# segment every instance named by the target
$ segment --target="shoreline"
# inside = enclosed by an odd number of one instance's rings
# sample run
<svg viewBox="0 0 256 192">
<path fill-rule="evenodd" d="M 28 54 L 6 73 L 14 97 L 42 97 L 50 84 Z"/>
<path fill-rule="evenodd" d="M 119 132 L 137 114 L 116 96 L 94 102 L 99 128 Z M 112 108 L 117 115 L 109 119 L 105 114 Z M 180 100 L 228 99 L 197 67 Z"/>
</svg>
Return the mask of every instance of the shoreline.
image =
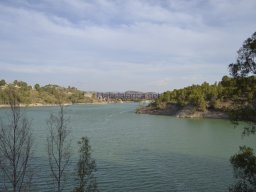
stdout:
<svg viewBox="0 0 256 192">
<path fill-rule="evenodd" d="M 19 107 L 25 108 L 26 107 L 32 108 L 35 107 L 52 107 L 60 105 L 58 104 L 48 104 L 36 103 L 34 104 L 19 104 Z M 1 104 L 0 107 L 1 108 L 10 108 L 10 105 L 5 104 Z M 65 103 L 61 105 L 65 106 L 69 106 L 73 104 L 71 103 Z"/>
<path fill-rule="evenodd" d="M 159 115 L 169 116 L 173 116 L 179 118 L 192 118 L 190 119 L 203 118 L 222 119 L 229 119 L 229 115 L 226 112 L 218 110 L 208 109 L 205 111 L 201 111 L 195 110 L 193 106 L 189 106 L 181 107 L 175 104 L 174 104 L 167 106 L 168 107 L 162 109 L 158 109 L 153 107 L 144 107 L 137 109 L 136 113 L 139 114 Z"/>
<path fill-rule="evenodd" d="M 224 119 L 229 119 L 229 115 L 223 111 L 211 110 L 202 111 L 198 111 L 193 108 L 193 106 L 189 106 L 181 107 L 175 104 L 172 104 L 162 109 L 158 109 L 154 107 L 150 107 L 146 106 L 147 107 L 141 107 L 136 110 L 136 113 L 139 114 L 159 115 L 168 116 L 173 116 L 179 118 L 189 118 L 193 119 L 200 118 Z M 119 104 L 132 103 L 132 101 L 127 101 L 123 102 L 102 102 L 82 103 L 64 103 L 63 106 L 80 105 L 96 105 Z M 19 106 L 22 108 L 26 108 L 26 107 L 30 108 L 39 107 L 55 107 L 59 105 L 60 104 L 49 104 L 36 103 L 32 104 L 20 104 Z M 10 108 L 10 105 L 4 104 L 6 105 L 1 104 L 3 105 L 0 105 L 0 109 L 6 108 Z"/>
<path fill-rule="evenodd" d="M 64 106 L 79 105 L 100 105 L 115 104 L 119 104 L 132 103 L 133 101 L 114 102 L 108 102 L 104 101 L 106 102 L 100 102 L 84 103 L 65 103 L 61 104 Z M 38 103 L 35 103 L 31 104 L 19 104 L 19 106 L 23 108 L 28 107 L 28 108 L 39 107 L 55 107 L 59 105 L 60 104 L 48 104 Z M 6 104 L 0 104 L 0 109 L 3 108 L 10 108 L 10 105 Z"/>
</svg>

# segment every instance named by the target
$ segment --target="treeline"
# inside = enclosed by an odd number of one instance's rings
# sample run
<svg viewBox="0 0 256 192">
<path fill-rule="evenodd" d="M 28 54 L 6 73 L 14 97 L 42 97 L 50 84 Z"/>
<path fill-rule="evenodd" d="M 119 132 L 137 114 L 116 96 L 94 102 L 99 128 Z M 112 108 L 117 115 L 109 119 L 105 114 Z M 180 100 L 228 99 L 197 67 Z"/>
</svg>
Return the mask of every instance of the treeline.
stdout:
<svg viewBox="0 0 256 192">
<path fill-rule="evenodd" d="M 194 106 L 197 110 L 204 111 L 208 109 L 223 110 L 227 110 L 232 109 L 239 105 L 242 101 L 246 101 L 249 105 L 253 104 L 253 99 L 256 95 L 256 76 L 244 77 L 232 77 L 224 76 L 220 82 L 211 85 L 205 82 L 200 85 L 194 85 L 186 87 L 182 89 L 176 89 L 172 91 L 167 91 L 160 95 L 159 99 L 156 99 L 153 105 L 158 108 L 164 108 L 167 103 L 174 103 L 178 104 L 182 106 L 190 105 Z"/>
<path fill-rule="evenodd" d="M 70 86 L 67 88 L 56 85 L 50 85 L 52 84 L 46 85 L 41 87 L 39 84 L 35 84 L 33 87 L 25 82 L 16 80 L 11 83 L 7 84 L 5 80 L 1 80 L 0 83 L 0 104 L 8 104 L 8 92 L 9 88 L 16 89 L 18 93 L 18 102 L 24 104 L 33 104 L 37 103 L 44 104 L 58 104 L 59 100 L 59 96 L 61 95 L 63 103 L 92 103 L 96 96 L 95 94 L 92 94 L 91 97 L 85 96 L 85 92 L 81 91 L 74 87 L 70 87 Z"/>
</svg>

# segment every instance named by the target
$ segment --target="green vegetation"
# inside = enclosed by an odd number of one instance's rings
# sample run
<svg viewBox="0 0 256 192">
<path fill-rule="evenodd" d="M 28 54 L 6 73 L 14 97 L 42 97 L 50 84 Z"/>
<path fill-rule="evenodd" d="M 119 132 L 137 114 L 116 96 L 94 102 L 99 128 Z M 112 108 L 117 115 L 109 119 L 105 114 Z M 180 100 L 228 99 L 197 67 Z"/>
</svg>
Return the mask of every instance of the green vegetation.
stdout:
<svg viewBox="0 0 256 192">
<path fill-rule="evenodd" d="M 256 187 L 256 157 L 254 153 L 253 154 L 253 149 L 249 147 L 243 146 L 244 147 L 240 147 L 239 153 L 236 154 L 231 157 L 230 161 L 233 167 L 234 171 L 234 176 L 237 180 L 237 182 L 229 188 L 229 192 L 251 192 L 255 191 Z"/>
<path fill-rule="evenodd" d="M 180 89 L 176 89 L 172 91 L 168 91 L 161 94 L 159 98 L 155 100 L 155 101 L 152 105 L 159 109 L 165 108 L 168 103 L 174 103 L 179 105 L 183 107 L 189 105 L 194 106 L 195 110 L 201 111 L 205 111 L 208 109 L 212 109 L 226 111 L 232 111 L 238 108 L 239 104 L 243 101 L 247 101 L 247 107 L 249 107 L 249 104 L 253 102 L 253 98 L 255 97 L 256 93 L 256 76 L 244 77 L 232 77 L 224 76 L 220 82 L 215 84 L 211 85 L 205 82 L 200 85 L 194 85 Z"/>
<path fill-rule="evenodd" d="M 212 85 L 205 82 L 200 85 L 194 85 L 180 89 L 176 89 L 172 91 L 167 91 L 165 92 L 149 106 L 149 109 L 156 110 L 160 110 L 168 108 L 168 104 L 174 104 L 180 106 L 181 108 L 187 106 L 193 107 L 194 111 L 206 111 L 210 109 L 229 113 L 232 119 L 237 120 L 243 120 L 249 122 L 256 122 L 256 61 L 256 31 L 252 36 L 245 41 L 240 49 L 239 49 L 236 63 L 229 64 L 229 69 L 231 77 L 228 76 L 224 76 L 221 81 Z M 255 130 L 251 130 L 251 132 L 255 132 Z"/>
<path fill-rule="evenodd" d="M 239 48 L 237 62 L 229 65 L 229 69 L 232 76 L 236 79 L 240 79 L 240 83 L 236 85 L 238 91 L 236 94 L 236 103 L 235 110 L 233 110 L 233 114 L 232 119 L 235 124 L 239 124 L 239 120 L 243 119 L 246 123 L 246 126 L 244 128 L 243 135 L 247 136 L 250 135 L 254 135 L 256 132 L 256 111 L 255 76 L 249 78 L 248 75 L 256 75 L 256 31 L 252 36 L 245 41 L 240 49 Z M 234 172 L 234 176 L 237 182 L 229 188 L 229 192 L 251 192 L 255 191 L 256 187 L 256 157 L 254 153 L 252 148 L 245 146 L 240 147 L 239 153 L 235 154 L 230 159 Z"/>
<path fill-rule="evenodd" d="M 236 77 L 238 76 L 242 77 L 247 76 L 250 74 L 256 75 L 256 31 L 252 36 L 245 40 L 242 46 L 238 51 L 238 55 L 236 63 L 233 63 L 229 65 L 229 69 L 232 76 Z"/>
<path fill-rule="evenodd" d="M 176 103 L 182 106 L 191 105 L 195 106 L 198 110 L 205 111 L 208 106 L 212 105 L 214 100 L 220 99 L 220 93 L 222 90 L 222 86 L 220 85 L 215 84 L 213 85 L 209 85 L 208 83 L 204 83 L 201 85 L 194 85 L 181 89 L 170 91 L 165 92 L 162 94 L 160 96 L 155 102 L 156 106 L 160 108 L 165 106 L 167 103 Z"/>
<path fill-rule="evenodd" d="M 92 153 L 91 147 L 89 143 L 89 139 L 86 137 L 82 137 L 78 143 L 79 147 L 79 160 L 77 164 L 77 181 L 78 185 L 74 190 L 74 192 L 97 192 L 99 191 L 97 185 L 96 176 L 95 178 L 94 174 L 96 171 L 96 164 L 95 160 L 91 157 L 91 153 Z"/>
<path fill-rule="evenodd" d="M 0 83 L 0 104 L 8 104 L 8 93 L 11 87 L 12 88 L 18 91 L 18 102 L 24 104 L 37 104 L 35 103 L 44 104 L 58 104 L 59 100 L 60 95 L 61 96 L 64 103 L 92 103 L 95 98 L 95 95 L 92 95 L 92 97 L 85 96 L 85 92 L 81 91 L 74 87 L 69 87 L 67 88 L 56 85 L 50 85 L 42 86 L 42 88 L 39 84 L 35 84 L 34 87 L 30 86 L 26 82 L 20 81 L 15 80 L 13 83 L 8 84 L 4 81 L 6 80 L 1 80 Z"/>
</svg>

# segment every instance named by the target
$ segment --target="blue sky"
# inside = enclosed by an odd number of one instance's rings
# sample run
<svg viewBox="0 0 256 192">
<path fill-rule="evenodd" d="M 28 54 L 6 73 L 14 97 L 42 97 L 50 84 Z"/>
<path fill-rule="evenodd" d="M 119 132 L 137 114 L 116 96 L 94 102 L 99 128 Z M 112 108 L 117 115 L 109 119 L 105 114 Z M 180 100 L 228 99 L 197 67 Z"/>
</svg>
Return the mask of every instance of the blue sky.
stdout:
<svg viewBox="0 0 256 192">
<path fill-rule="evenodd" d="M 194 84 L 199 84 L 205 81 L 212 83 L 221 80 L 222 76 L 228 74 L 227 66 L 236 59 L 236 52 L 240 47 L 243 41 L 256 31 L 256 0 L 251 0 L 0 0 L 0 78 L 11 82 L 16 79 L 25 81 L 31 84 L 39 83 L 43 85 L 50 83 L 66 86 L 75 86 L 83 90 L 98 91 L 118 91 L 133 90 L 161 92 Z"/>
</svg>

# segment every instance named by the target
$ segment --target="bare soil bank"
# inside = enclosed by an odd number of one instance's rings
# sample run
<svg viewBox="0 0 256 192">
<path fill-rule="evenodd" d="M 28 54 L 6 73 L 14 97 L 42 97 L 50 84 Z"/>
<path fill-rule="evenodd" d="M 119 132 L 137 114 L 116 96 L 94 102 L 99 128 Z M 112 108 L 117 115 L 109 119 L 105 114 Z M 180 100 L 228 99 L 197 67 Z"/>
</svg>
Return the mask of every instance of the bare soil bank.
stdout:
<svg viewBox="0 0 256 192">
<path fill-rule="evenodd" d="M 222 111 L 220 111 L 209 109 L 205 111 L 201 111 L 195 110 L 195 108 L 194 107 L 189 105 L 189 106 L 182 107 L 176 104 L 169 104 L 164 108 L 162 109 L 158 109 L 154 107 L 144 107 L 137 109 L 136 113 L 143 114 L 162 115 L 166 115 L 175 116 L 179 118 L 209 118 L 224 119 L 228 119 L 229 117 L 230 116 L 226 113 Z"/>
</svg>

